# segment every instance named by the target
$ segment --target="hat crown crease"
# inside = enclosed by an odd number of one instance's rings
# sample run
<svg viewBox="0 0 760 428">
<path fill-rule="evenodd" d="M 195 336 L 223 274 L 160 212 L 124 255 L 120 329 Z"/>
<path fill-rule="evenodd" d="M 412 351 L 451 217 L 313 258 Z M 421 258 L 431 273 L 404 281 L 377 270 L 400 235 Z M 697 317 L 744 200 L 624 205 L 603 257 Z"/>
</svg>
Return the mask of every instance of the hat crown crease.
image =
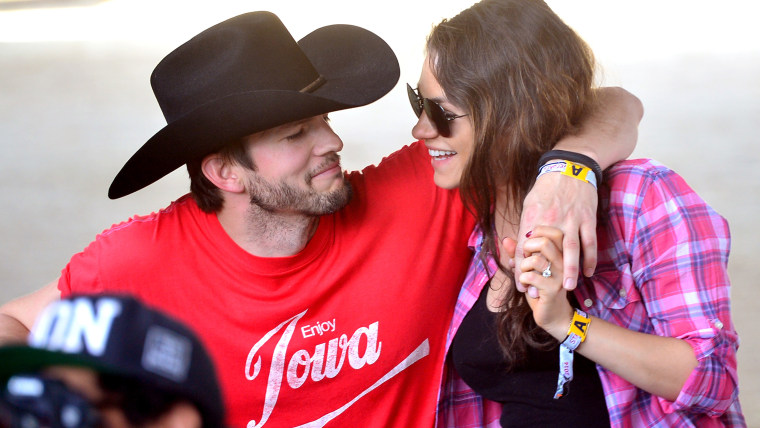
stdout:
<svg viewBox="0 0 760 428">
<path fill-rule="evenodd" d="M 249 13 L 229 19 L 202 32 L 175 50 L 159 63 L 151 77 L 151 85 L 167 123 L 175 121 L 200 107 L 229 96 L 261 90 L 302 90 L 320 79 L 320 75 L 276 15 L 265 13 Z"/>
</svg>

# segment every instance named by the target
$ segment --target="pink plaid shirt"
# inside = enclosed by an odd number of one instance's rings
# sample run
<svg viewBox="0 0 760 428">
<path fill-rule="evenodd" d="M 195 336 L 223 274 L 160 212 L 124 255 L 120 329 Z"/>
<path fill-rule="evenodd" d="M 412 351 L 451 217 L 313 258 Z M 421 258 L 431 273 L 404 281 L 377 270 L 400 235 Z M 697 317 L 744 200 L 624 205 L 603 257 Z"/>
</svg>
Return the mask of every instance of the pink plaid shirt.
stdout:
<svg viewBox="0 0 760 428">
<path fill-rule="evenodd" d="M 739 341 L 730 316 L 729 281 L 726 268 L 730 246 L 730 235 L 727 222 L 711 208 L 674 172 L 652 160 L 639 159 L 619 162 L 606 173 L 606 185 L 611 193 L 599 198 L 605 214 L 597 226 L 598 264 L 594 277 L 583 279 L 574 293 L 582 308 L 590 314 L 635 331 L 683 339 L 693 347 L 698 363 L 676 400 L 670 401 L 646 393 L 603 367 L 598 366 L 612 427 L 746 427 L 739 403 L 736 358 Z M 465 384 L 449 366 L 442 379 L 437 418 L 437 427 L 498 427 L 501 407 L 480 397 Z M 460 293 L 447 339 L 448 347 L 465 315 L 474 304 L 496 266 L 489 258 L 489 266 L 484 266 L 480 260 L 482 233 L 476 229 L 469 240 L 475 255 Z"/>
</svg>

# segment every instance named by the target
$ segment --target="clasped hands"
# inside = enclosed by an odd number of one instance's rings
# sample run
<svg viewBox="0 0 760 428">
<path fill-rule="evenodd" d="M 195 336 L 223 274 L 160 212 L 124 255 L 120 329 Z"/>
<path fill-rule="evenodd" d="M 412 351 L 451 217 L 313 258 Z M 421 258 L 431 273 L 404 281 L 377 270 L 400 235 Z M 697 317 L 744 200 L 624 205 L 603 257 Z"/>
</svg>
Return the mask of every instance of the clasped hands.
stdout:
<svg viewBox="0 0 760 428">
<path fill-rule="evenodd" d="M 504 238 L 501 243 L 501 262 L 503 266 L 513 268 L 518 291 L 526 292 L 536 323 L 556 338 L 563 340 L 572 319 L 573 310 L 567 298 L 567 293 L 576 287 L 578 280 L 581 249 L 583 254 L 583 274 L 590 277 L 596 268 L 597 256 L 596 233 L 596 212 L 598 201 L 597 190 L 587 183 L 552 172 L 539 178 L 524 202 L 517 242 L 510 238 Z M 551 276 L 542 275 L 550 265 Z"/>
</svg>

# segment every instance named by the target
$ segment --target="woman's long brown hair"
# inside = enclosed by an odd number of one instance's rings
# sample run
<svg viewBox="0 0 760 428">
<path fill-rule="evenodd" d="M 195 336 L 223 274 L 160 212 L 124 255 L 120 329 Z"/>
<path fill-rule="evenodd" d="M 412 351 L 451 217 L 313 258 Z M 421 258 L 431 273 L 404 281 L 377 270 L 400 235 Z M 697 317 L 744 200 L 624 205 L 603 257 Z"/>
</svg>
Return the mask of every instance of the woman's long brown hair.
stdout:
<svg viewBox="0 0 760 428">
<path fill-rule="evenodd" d="M 434 28 L 427 41 L 427 49 L 433 72 L 450 102 L 468 112 L 474 127 L 474 150 L 460 182 L 460 192 L 465 203 L 476 215 L 478 224 L 484 233 L 485 254 L 498 260 L 498 239 L 494 227 L 495 211 L 504 212 L 508 220 L 519 221 L 523 201 L 536 177 L 536 165 L 541 155 L 552 148 L 563 135 L 576 133 L 582 120 L 593 107 L 593 89 L 594 57 L 586 43 L 541 0 L 483 0 L 451 19 L 445 20 Z M 536 326 L 524 295 L 509 286 L 508 295 L 499 317 L 499 340 L 510 367 L 524 359 L 529 346 L 545 348 L 557 343 Z M 507 206 L 495 207 L 498 192 L 506 192 Z M 510 272 L 500 265 L 503 271 L 514 280 Z"/>
</svg>

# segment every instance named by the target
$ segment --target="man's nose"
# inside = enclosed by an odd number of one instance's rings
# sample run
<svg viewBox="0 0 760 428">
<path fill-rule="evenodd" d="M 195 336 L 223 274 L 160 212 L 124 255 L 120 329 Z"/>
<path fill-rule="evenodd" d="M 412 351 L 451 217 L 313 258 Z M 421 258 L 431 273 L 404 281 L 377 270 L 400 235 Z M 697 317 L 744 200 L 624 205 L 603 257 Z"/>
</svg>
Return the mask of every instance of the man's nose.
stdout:
<svg viewBox="0 0 760 428">
<path fill-rule="evenodd" d="M 341 139 L 334 131 L 330 125 L 325 121 L 323 119 L 319 125 L 319 131 L 317 137 L 317 141 L 315 145 L 315 154 L 319 155 L 323 155 L 330 152 L 340 152 L 343 148 L 343 143 Z"/>
</svg>

